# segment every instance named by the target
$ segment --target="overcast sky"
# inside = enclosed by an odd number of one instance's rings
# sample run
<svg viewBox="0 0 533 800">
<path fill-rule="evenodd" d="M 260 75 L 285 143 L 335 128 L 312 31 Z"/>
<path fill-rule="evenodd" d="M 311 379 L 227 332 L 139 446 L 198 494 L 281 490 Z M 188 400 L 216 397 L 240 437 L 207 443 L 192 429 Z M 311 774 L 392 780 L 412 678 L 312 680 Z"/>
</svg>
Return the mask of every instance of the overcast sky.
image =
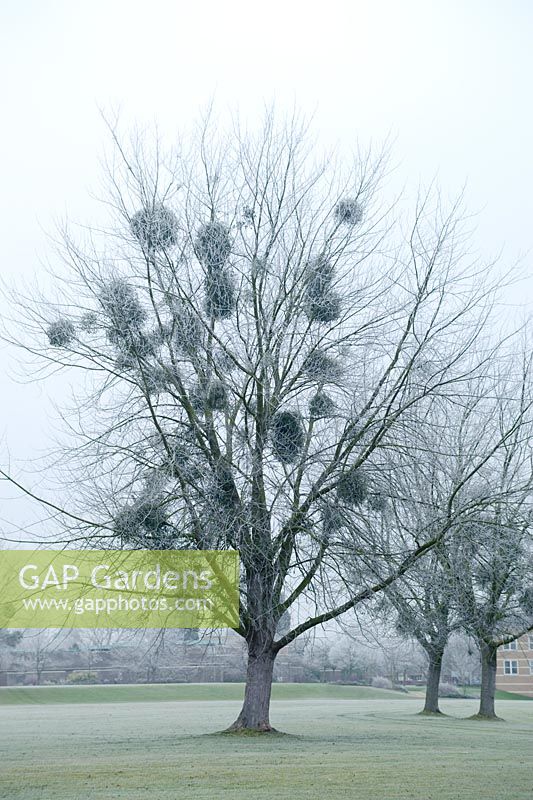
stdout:
<svg viewBox="0 0 533 800">
<path fill-rule="evenodd" d="M 98 187 L 98 160 L 106 141 L 98 107 L 109 109 L 120 106 L 126 119 L 156 122 L 169 139 L 215 96 L 218 107 L 236 109 L 253 120 L 269 102 L 315 114 L 315 129 L 326 144 L 379 141 L 392 134 L 397 183 L 414 187 L 437 176 L 446 196 L 453 197 L 466 182 L 468 210 L 478 213 L 475 245 L 488 260 L 503 249 L 503 264 L 522 258 L 523 271 L 530 276 L 509 298 L 516 304 L 530 303 L 533 286 L 531 263 L 533 204 L 533 113 L 530 94 L 533 76 L 533 4 L 527 0 L 454 0 L 366 0 L 293 0 L 253 3 L 240 0 L 206 0 L 202 2 L 115 0 L 2 0 L 0 15 L 0 58 L 2 62 L 1 192 L 2 278 L 8 282 L 36 273 L 50 252 L 45 232 L 53 229 L 55 219 L 65 215 L 89 220 L 95 208 L 88 191 Z M 6 444 L 13 459 L 26 459 L 49 441 L 49 392 L 35 385 L 14 382 L 14 353 L 0 349 L 2 459 Z M 0 518 L 22 519 L 28 512 L 27 504 L 3 503 Z"/>
</svg>

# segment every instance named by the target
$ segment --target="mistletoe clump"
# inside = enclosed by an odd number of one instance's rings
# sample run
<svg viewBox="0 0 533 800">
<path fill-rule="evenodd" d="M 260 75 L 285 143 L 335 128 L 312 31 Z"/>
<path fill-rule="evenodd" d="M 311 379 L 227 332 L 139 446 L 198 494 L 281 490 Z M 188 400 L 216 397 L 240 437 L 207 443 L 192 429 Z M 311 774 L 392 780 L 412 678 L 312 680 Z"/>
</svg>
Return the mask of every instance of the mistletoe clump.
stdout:
<svg viewBox="0 0 533 800">
<path fill-rule="evenodd" d="M 166 445 L 164 449 L 161 470 L 170 477 L 175 478 L 179 477 L 194 484 L 205 475 L 205 465 L 203 455 L 196 444 L 194 432 L 187 426 L 181 426 L 176 432 L 166 434 L 165 439 Z"/>
<path fill-rule="evenodd" d="M 342 372 L 340 364 L 336 359 L 320 348 L 316 348 L 306 357 L 302 366 L 302 372 L 311 379 L 322 383 L 333 382 L 340 378 Z"/>
<path fill-rule="evenodd" d="M 344 524 L 344 520 L 342 512 L 340 508 L 332 502 L 326 502 L 323 507 L 322 512 L 322 519 L 323 531 L 328 536 L 342 528 Z"/>
<path fill-rule="evenodd" d="M 331 397 L 326 392 L 319 391 L 310 399 L 309 408 L 310 416 L 314 419 L 327 418 L 333 416 L 335 409 L 335 404 Z"/>
<path fill-rule="evenodd" d="M 304 445 L 304 432 L 299 413 L 292 411 L 280 411 L 273 416 L 270 427 L 270 436 L 273 452 L 276 458 L 282 463 L 292 463 L 296 460 Z"/>
<path fill-rule="evenodd" d="M 147 250 L 158 250 L 170 247 L 177 243 L 178 223 L 175 214 L 168 208 L 162 204 L 155 204 L 150 208 L 144 208 L 134 214 L 130 221 L 131 231 L 143 247 Z"/>
<path fill-rule="evenodd" d="M 335 274 L 334 268 L 329 259 L 323 254 L 307 263 L 306 272 L 306 290 L 309 297 L 321 297 L 331 289 Z"/>
<path fill-rule="evenodd" d="M 152 364 L 143 369 L 139 382 L 149 395 L 158 395 L 167 390 L 170 381 L 169 371 L 163 366 L 159 364 Z"/>
<path fill-rule="evenodd" d="M 125 279 L 117 278 L 108 282 L 101 291 L 100 300 L 103 309 L 110 322 L 108 333 L 109 340 L 114 343 L 131 341 L 138 338 L 140 330 L 146 319 L 146 312 L 139 300 L 135 290 Z"/>
<path fill-rule="evenodd" d="M 118 354 L 115 360 L 114 367 L 115 371 L 120 373 L 124 372 L 128 372 L 136 368 L 138 364 L 137 360 L 131 352 L 125 349 L 119 348 Z"/>
<path fill-rule="evenodd" d="M 230 466 L 224 459 L 220 459 L 220 461 L 216 464 L 211 493 L 212 500 L 219 506 L 227 510 L 235 509 L 239 502 L 239 497 Z"/>
<path fill-rule="evenodd" d="M 203 341 L 203 326 L 201 321 L 195 313 L 184 305 L 174 303 L 171 308 L 172 318 L 162 322 L 148 335 L 154 345 L 158 346 L 166 344 L 175 346 L 176 350 L 187 356 L 191 355 L 196 352 Z"/>
<path fill-rule="evenodd" d="M 369 496 L 368 503 L 371 509 L 377 512 L 382 513 L 387 509 L 387 497 L 381 493 L 375 493 Z"/>
<path fill-rule="evenodd" d="M 208 409 L 212 411 L 222 411 L 226 409 L 228 401 L 226 388 L 223 382 L 219 380 L 213 380 L 208 383 L 206 387 L 196 384 L 191 391 L 190 398 L 192 406 L 198 411 L 203 412 Z"/>
<path fill-rule="evenodd" d="M 89 311 L 82 315 L 79 322 L 79 328 L 84 332 L 89 334 L 93 334 L 97 332 L 99 327 L 98 315 L 93 311 Z"/>
<path fill-rule="evenodd" d="M 228 229 L 225 225 L 217 221 L 212 221 L 201 226 L 198 232 L 195 245 L 197 254 L 200 261 L 208 271 L 213 270 L 219 270 L 223 268 L 231 252 L 231 242 Z"/>
<path fill-rule="evenodd" d="M 305 305 L 306 314 L 311 321 L 320 322 L 331 322 L 339 318 L 341 311 L 341 301 L 339 296 L 332 288 L 334 277 L 334 269 L 331 263 L 325 256 L 321 255 L 309 263 L 306 268 Z"/>
<path fill-rule="evenodd" d="M 69 346 L 75 338 L 76 330 L 72 321 L 66 318 L 60 318 L 49 325 L 46 332 L 50 345 L 63 348 Z"/>
<path fill-rule="evenodd" d="M 140 498 L 139 500 L 120 511 L 114 522 L 114 531 L 124 542 L 144 540 L 147 536 L 153 538 L 164 538 L 168 528 L 168 517 L 161 498 Z"/>
<path fill-rule="evenodd" d="M 237 366 L 234 359 L 229 351 L 222 347 L 214 349 L 213 358 L 218 371 L 222 373 L 228 373 L 233 371 Z"/>
<path fill-rule="evenodd" d="M 366 498 L 368 493 L 367 479 L 363 471 L 359 468 L 355 467 L 351 467 L 342 474 L 337 484 L 337 496 L 344 504 L 355 506 L 360 506 Z"/>
<path fill-rule="evenodd" d="M 228 401 L 227 398 L 227 391 L 222 381 L 218 380 L 214 380 L 209 384 L 206 396 L 206 404 L 212 411 L 223 411 L 227 406 Z"/>
<path fill-rule="evenodd" d="M 363 213 L 362 207 L 358 201 L 352 198 L 344 198 L 339 201 L 334 210 L 334 215 L 337 222 L 341 224 L 345 224 L 349 226 L 355 226 L 361 222 Z"/>
<path fill-rule="evenodd" d="M 228 319 L 232 314 L 235 308 L 235 292 L 233 280 L 231 274 L 225 269 L 218 272 L 208 272 L 205 279 L 205 305 L 207 316 L 217 319 Z"/>
<path fill-rule="evenodd" d="M 327 323 L 337 320 L 341 316 L 342 305 L 340 297 L 337 293 L 332 292 L 324 297 L 313 301 L 309 304 L 308 313 L 309 319 L 315 322 Z"/>
<path fill-rule="evenodd" d="M 138 366 L 139 360 L 144 360 L 154 355 L 157 347 L 157 342 L 152 334 L 147 335 L 142 332 L 131 331 L 125 336 L 118 333 L 116 329 L 110 328 L 107 332 L 107 338 L 118 350 L 117 362 L 122 362 L 125 367 L 128 361 L 131 365 Z"/>
<path fill-rule="evenodd" d="M 204 332 L 204 327 L 200 318 L 195 312 L 182 303 L 173 305 L 172 310 L 173 321 L 172 326 L 174 341 L 177 348 L 186 355 L 196 352 L 203 342 Z"/>
</svg>

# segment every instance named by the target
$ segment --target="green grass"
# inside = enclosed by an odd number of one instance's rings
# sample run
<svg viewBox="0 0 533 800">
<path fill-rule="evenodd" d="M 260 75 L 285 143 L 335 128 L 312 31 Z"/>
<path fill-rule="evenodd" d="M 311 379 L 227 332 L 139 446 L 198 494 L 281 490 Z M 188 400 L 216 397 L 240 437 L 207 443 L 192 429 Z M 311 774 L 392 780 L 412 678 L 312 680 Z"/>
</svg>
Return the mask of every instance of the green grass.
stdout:
<svg viewBox="0 0 533 800">
<path fill-rule="evenodd" d="M 532 701 L 533 698 L 526 695 L 500 690 L 495 690 L 495 700 L 519 700 Z M 480 686 L 457 686 L 459 692 L 471 697 L 479 697 L 480 691 Z M 425 694 L 425 686 L 407 686 L 406 688 L 408 692 L 418 694 L 416 695 Z"/>
<path fill-rule="evenodd" d="M 529 800 L 533 795 L 533 778 L 531 774 L 532 703 L 500 701 L 496 710 L 507 722 L 495 724 L 465 719 L 476 710 L 476 700 L 443 700 L 443 710 L 451 716 L 436 719 L 417 716 L 421 699 L 385 691 L 371 698 L 360 687 L 287 685 L 276 686 L 271 720 L 275 726 L 293 736 L 237 737 L 205 734 L 222 729 L 236 717 L 241 686 L 87 687 L 28 689 L 13 702 L 14 690 L 0 690 L 13 700 L 0 708 L 0 799 L 7 800 L 250 800 L 354 800 Z M 175 692 L 172 701 L 157 693 L 157 701 L 139 701 L 148 690 Z M 44 702 L 26 701 L 39 693 L 50 698 L 53 690 L 76 702 L 58 701 L 58 695 Z M 115 701 L 118 690 L 129 691 L 134 700 Z M 218 698 L 206 703 L 211 691 Z"/>
<path fill-rule="evenodd" d="M 0 705 L 74 703 L 160 702 L 177 701 L 206 701 L 242 700 L 243 694 L 243 685 L 227 683 L 214 684 L 172 684 L 110 685 L 19 687 L 0 688 Z M 405 693 L 366 687 L 324 684 L 309 684 L 279 683 L 273 685 L 273 698 L 281 700 L 311 700 L 316 698 L 349 699 L 405 699 Z"/>
<path fill-rule="evenodd" d="M 509 700 L 514 701 L 519 700 L 532 701 L 533 698 L 525 695 L 501 690 L 496 690 L 495 695 L 495 700 Z M 464 688 L 466 694 L 473 696 L 479 697 L 480 691 L 480 686 L 468 686 Z M 459 691 L 463 691 L 461 687 Z"/>
</svg>

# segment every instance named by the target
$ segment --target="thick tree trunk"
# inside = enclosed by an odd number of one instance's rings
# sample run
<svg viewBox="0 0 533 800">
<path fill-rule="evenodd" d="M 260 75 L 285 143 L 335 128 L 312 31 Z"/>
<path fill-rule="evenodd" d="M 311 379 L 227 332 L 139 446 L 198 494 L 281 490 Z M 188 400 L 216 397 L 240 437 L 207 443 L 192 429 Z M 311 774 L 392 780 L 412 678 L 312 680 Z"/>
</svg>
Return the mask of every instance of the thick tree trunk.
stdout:
<svg viewBox="0 0 533 800">
<path fill-rule="evenodd" d="M 437 714 L 441 713 L 439 707 L 439 688 L 442 665 L 443 651 L 435 652 L 428 653 L 429 661 L 425 701 L 423 713 L 433 713 Z"/>
<path fill-rule="evenodd" d="M 249 646 L 247 672 L 244 702 L 240 713 L 237 719 L 229 729 L 231 731 L 245 731 L 270 732 L 274 730 L 270 724 L 269 715 L 274 662 L 276 654 L 272 646 L 259 646 L 252 642 Z"/>
<path fill-rule="evenodd" d="M 478 716 L 489 719 L 498 719 L 495 710 L 495 696 L 496 678 L 497 656 L 497 646 L 483 642 L 480 646 L 482 670 L 481 677 L 480 704 Z"/>
</svg>

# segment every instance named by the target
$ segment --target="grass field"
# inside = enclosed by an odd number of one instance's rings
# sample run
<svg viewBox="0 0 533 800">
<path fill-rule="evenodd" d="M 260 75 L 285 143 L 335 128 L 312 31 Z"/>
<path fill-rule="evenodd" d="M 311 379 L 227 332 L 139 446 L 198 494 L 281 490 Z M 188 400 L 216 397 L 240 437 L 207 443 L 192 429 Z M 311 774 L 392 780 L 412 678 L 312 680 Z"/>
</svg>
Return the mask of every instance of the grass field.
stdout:
<svg viewBox="0 0 533 800">
<path fill-rule="evenodd" d="M 0 705 L 22 704 L 135 702 L 188 701 L 210 701 L 243 700 L 243 685 L 228 683 L 220 684 L 172 684 L 55 686 L 33 687 L 12 687 L 0 689 Z M 345 685 L 277 683 L 273 687 L 273 698 L 281 700 L 306 700 L 331 698 L 336 699 L 406 699 L 403 693 L 367 687 L 357 687 Z"/>
<path fill-rule="evenodd" d="M 307 685 L 275 685 L 272 722 L 289 736 L 260 736 L 206 735 L 223 728 L 237 715 L 241 685 L 202 685 L 0 689 L 0 797 L 4 800 L 194 800 L 282 800 L 346 799 L 377 800 L 532 800 L 533 703 L 501 700 L 497 709 L 506 722 L 482 722 L 464 719 L 476 710 L 476 700 L 444 700 L 442 706 L 450 716 L 438 719 L 419 716 L 420 697 L 359 687 Z"/>
</svg>

